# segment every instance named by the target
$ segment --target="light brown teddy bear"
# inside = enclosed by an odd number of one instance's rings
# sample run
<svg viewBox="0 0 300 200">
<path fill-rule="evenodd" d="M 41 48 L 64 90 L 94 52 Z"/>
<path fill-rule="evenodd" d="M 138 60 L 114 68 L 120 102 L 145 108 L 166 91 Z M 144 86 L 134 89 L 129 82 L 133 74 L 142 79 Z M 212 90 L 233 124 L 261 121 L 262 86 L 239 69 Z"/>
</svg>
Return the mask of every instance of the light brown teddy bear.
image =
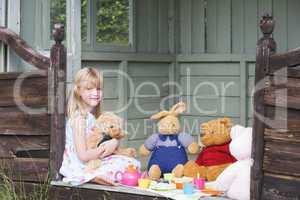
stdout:
<svg viewBox="0 0 300 200">
<path fill-rule="evenodd" d="M 228 118 L 220 118 L 218 119 L 212 120 L 205 123 L 201 124 L 200 128 L 203 135 L 201 138 L 201 141 L 205 146 L 202 151 L 197 157 L 196 161 L 189 161 L 185 164 L 184 169 L 184 176 L 194 177 L 199 176 L 209 181 L 214 181 L 219 175 L 223 170 L 236 160 L 230 153 L 229 148 L 229 144 L 231 140 L 230 136 L 230 132 L 232 125 L 232 121 Z"/>
<path fill-rule="evenodd" d="M 125 135 L 123 129 L 122 131 L 123 120 L 118 116 L 111 112 L 104 112 L 104 113 L 100 115 L 96 121 L 95 125 L 92 129 L 93 133 L 90 134 L 87 139 L 87 148 L 89 149 L 93 149 L 99 146 L 100 144 L 113 138 L 118 139 L 122 139 Z M 136 150 L 133 148 L 122 148 L 118 147 L 113 154 L 123 155 L 131 157 L 135 157 L 136 155 Z M 95 159 L 97 160 L 92 160 L 87 163 L 86 165 L 86 169 L 89 170 L 95 169 L 99 167 L 101 163 L 100 159 Z"/>
<path fill-rule="evenodd" d="M 187 156 L 185 148 L 187 148 L 190 153 L 196 154 L 198 150 L 198 144 L 193 141 L 193 137 L 187 133 L 180 132 L 180 124 L 178 119 L 178 115 L 183 112 L 184 112 L 186 108 L 185 103 L 180 102 L 172 107 L 170 111 L 162 111 L 150 117 L 154 120 L 159 120 L 158 125 L 158 129 L 159 133 L 156 133 L 149 137 L 145 142 L 140 148 L 140 154 L 143 156 L 148 156 L 152 152 L 150 159 L 148 163 L 148 174 L 151 179 L 156 180 L 160 178 L 163 173 L 174 173 L 175 177 L 182 177 L 184 168 L 183 166 L 187 161 Z"/>
</svg>

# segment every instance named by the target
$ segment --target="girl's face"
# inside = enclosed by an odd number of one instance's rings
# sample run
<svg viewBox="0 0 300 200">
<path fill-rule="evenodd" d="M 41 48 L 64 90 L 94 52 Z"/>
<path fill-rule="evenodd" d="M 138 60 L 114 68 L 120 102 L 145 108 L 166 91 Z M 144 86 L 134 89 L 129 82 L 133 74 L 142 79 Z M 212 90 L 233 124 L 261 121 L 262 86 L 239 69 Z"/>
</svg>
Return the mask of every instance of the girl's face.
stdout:
<svg viewBox="0 0 300 200">
<path fill-rule="evenodd" d="M 81 98 L 85 104 L 88 110 L 90 111 L 101 102 L 102 98 L 102 90 L 100 88 L 92 87 L 81 87 L 79 91 Z"/>
</svg>

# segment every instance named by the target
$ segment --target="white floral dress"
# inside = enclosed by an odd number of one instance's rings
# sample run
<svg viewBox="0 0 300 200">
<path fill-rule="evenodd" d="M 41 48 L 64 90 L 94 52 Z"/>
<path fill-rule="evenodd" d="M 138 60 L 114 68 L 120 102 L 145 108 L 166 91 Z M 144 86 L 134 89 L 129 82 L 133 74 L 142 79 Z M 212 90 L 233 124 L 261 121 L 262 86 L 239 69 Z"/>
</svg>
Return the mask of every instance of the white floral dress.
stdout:
<svg viewBox="0 0 300 200">
<path fill-rule="evenodd" d="M 64 175 L 63 181 L 69 183 L 73 185 L 79 185 L 90 181 L 96 177 L 102 177 L 109 180 L 113 181 L 117 181 L 116 176 L 116 172 L 124 172 L 128 165 L 133 165 L 139 169 L 140 169 L 141 165 L 139 161 L 135 159 L 120 155 L 114 155 L 108 156 L 102 159 L 101 160 L 101 166 L 93 172 L 86 172 L 85 169 L 86 165 L 80 161 L 76 153 L 76 152 L 70 120 L 67 120 L 66 127 L 66 139 L 65 148 L 63 156 L 63 160 L 62 165 L 60 169 L 60 174 Z M 94 125 L 95 121 L 95 116 L 88 112 L 86 119 L 86 134 L 89 134 L 91 129 Z"/>
</svg>

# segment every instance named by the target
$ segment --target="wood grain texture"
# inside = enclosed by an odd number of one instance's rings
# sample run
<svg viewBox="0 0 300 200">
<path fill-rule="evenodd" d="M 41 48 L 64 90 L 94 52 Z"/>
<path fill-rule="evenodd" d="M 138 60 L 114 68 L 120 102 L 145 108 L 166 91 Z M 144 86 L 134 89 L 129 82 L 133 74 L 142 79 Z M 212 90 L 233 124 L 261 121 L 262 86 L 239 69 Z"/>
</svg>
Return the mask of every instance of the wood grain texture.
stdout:
<svg viewBox="0 0 300 200">
<path fill-rule="evenodd" d="M 27 158 L 16 158 L 14 159 L 2 159 L 0 162 L 2 167 L 4 167 L 4 170 L 8 176 L 12 180 L 16 181 L 41 183 L 46 181 L 47 179 L 48 173 L 49 159 Z"/>
<path fill-rule="evenodd" d="M 263 187 L 264 187 L 262 194 L 262 199 L 279 200 L 287 200 L 285 199 L 294 200 L 298 200 L 300 196 L 300 189 L 299 191 L 300 185 L 300 179 L 290 176 L 286 176 L 274 175 L 267 173 L 264 179 L 264 183 Z"/>
<path fill-rule="evenodd" d="M 266 84 L 267 84 L 267 88 L 266 86 L 265 91 L 264 98 L 265 104 L 274 106 L 279 107 L 289 108 L 296 109 L 300 109 L 300 84 L 299 79 L 295 78 L 289 78 L 286 76 L 271 76 L 268 80 Z"/>
<path fill-rule="evenodd" d="M 55 40 L 55 44 L 52 46 L 50 55 L 51 61 L 49 80 L 48 91 L 49 89 L 49 96 L 51 104 L 49 109 L 51 113 L 51 125 L 50 148 L 50 175 L 52 180 L 57 180 L 61 178 L 59 173 L 59 169 L 61 165 L 63 157 L 63 153 L 65 146 L 65 124 L 66 102 L 66 49 L 62 43 L 64 36 L 64 28 L 62 24 L 56 24 L 53 32 L 53 36 Z"/>
<path fill-rule="evenodd" d="M 263 172 L 262 170 L 263 166 L 264 144 L 264 140 L 263 136 L 265 127 L 264 121 L 257 116 L 265 116 L 264 95 L 264 90 L 262 89 L 254 92 L 254 109 L 255 113 L 253 123 L 253 131 L 252 154 L 253 159 L 254 157 L 254 162 L 251 171 L 251 184 L 250 188 L 251 194 L 251 200 L 257 199 L 261 199 L 261 195 L 263 180 Z M 255 85 L 264 80 L 267 71 L 266 67 L 268 66 L 269 56 L 276 51 L 276 44 L 271 35 L 273 31 L 274 25 L 273 18 L 268 15 L 264 15 L 260 21 L 260 26 L 261 30 L 265 35 L 258 41 L 257 46 L 256 58 L 255 79 Z"/>
<path fill-rule="evenodd" d="M 101 199 L 120 200 L 120 199 L 125 200 L 151 200 L 155 199 L 157 200 L 168 199 L 164 197 L 156 197 L 137 194 L 132 194 L 120 192 L 112 192 L 104 190 L 97 190 L 81 188 L 71 187 L 66 187 L 52 186 L 50 190 L 50 199 L 56 200 L 67 200 L 71 199 L 76 200 L 82 199 L 89 200 L 94 200 L 96 196 L 97 197 Z"/>
<path fill-rule="evenodd" d="M 289 139 L 273 136 L 275 135 L 270 135 L 266 137 L 265 136 L 264 159 L 263 168 L 265 172 L 269 172 L 271 173 L 278 174 L 287 175 L 295 177 L 300 177 L 300 158 L 299 160 L 300 154 L 300 147 L 299 149 L 300 141 L 298 140 Z"/>
<path fill-rule="evenodd" d="M 0 107 L 0 135 L 49 135 L 50 133 L 50 117 L 47 112 L 41 112 L 42 113 L 33 114 L 29 114 L 24 112 L 20 109 L 16 107 Z M 43 109 L 41 111 L 46 108 L 46 111 L 47 111 L 47 107 L 41 107 L 43 108 L 37 107 L 34 108 L 37 110 Z"/>
<path fill-rule="evenodd" d="M 49 150 L 49 136 L 12 136 L 0 135 L 0 158 L 15 158 L 18 151 L 39 150 Z"/>
<path fill-rule="evenodd" d="M 27 106 L 38 105 L 47 105 L 48 101 L 48 97 L 47 88 L 48 82 L 47 75 L 45 72 L 35 71 L 37 72 L 19 73 L 4 73 L 0 74 L 0 107 L 7 106 L 15 106 L 17 101 L 18 102 Z"/>
</svg>

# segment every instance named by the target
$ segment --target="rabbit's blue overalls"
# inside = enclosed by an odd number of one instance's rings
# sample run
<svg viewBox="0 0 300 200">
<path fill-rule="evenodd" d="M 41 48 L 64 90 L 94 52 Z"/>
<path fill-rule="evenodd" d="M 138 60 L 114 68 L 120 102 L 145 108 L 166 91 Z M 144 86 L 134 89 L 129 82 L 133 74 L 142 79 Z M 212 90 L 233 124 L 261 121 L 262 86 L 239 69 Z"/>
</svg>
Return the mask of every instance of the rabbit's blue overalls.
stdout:
<svg viewBox="0 0 300 200">
<path fill-rule="evenodd" d="M 151 166 L 155 164 L 159 166 L 163 174 L 164 173 L 168 173 L 172 172 L 172 171 L 177 164 L 182 164 L 184 165 L 187 161 L 187 155 L 184 146 L 179 142 L 178 135 L 159 135 L 159 140 L 164 141 L 166 141 L 168 137 L 171 141 L 175 140 L 177 145 L 175 146 L 156 146 L 153 151 L 150 159 L 148 165 L 148 170 L 149 170 Z"/>
</svg>

